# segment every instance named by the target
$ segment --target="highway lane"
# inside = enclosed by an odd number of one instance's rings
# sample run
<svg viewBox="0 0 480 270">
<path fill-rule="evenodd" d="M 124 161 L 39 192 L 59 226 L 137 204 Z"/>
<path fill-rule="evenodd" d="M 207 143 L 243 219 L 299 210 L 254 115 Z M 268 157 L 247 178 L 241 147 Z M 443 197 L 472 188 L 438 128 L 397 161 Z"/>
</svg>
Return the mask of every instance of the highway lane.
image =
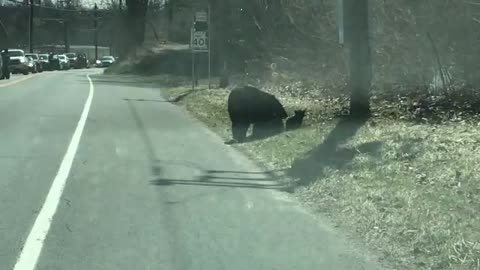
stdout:
<svg viewBox="0 0 480 270">
<path fill-rule="evenodd" d="M 0 88 L 0 123 L 1 127 L 0 136 L 0 227 L 2 238 L 0 246 L 0 261 L 2 265 L 1 269 L 11 269 L 27 235 L 45 198 L 53 178 L 57 172 L 59 163 L 63 156 L 80 113 L 82 102 L 87 95 L 82 86 L 69 85 L 70 77 L 52 73 L 38 76 L 7 87 Z"/>
</svg>

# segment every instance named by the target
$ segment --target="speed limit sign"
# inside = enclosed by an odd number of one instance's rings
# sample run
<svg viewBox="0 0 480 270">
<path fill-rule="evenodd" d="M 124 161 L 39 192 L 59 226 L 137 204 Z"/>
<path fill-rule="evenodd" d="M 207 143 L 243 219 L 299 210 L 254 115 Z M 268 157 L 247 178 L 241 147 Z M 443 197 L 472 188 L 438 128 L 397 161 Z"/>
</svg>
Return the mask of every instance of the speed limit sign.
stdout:
<svg viewBox="0 0 480 270">
<path fill-rule="evenodd" d="M 208 51 L 208 46 L 207 33 L 202 31 L 203 32 L 193 32 L 192 37 L 192 50 L 195 51 Z"/>
</svg>

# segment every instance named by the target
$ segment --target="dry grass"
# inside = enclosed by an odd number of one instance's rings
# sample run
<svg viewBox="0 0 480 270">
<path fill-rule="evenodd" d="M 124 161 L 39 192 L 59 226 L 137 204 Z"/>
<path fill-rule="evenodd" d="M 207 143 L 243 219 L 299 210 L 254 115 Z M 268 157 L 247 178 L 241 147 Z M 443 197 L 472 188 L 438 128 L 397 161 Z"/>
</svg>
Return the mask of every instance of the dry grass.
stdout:
<svg viewBox="0 0 480 270">
<path fill-rule="evenodd" d="M 318 101 L 300 101 L 296 98 L 280 98 L 289 113 L 295 108 L 304 107 L 311 109 L 304 128 L 260 141 L 237 145 L 239 149 L 275 168 L 289 168 L 299 160 L 306 158 L 315 166 L 317 175 L 315 181 L 296 189 L 294 195 L 311 208 L 332 218 L 334 222 L 356 236 L 360 236 L 368 246 L 382 253 L 389 262 L 394 264 L 396 269 L 458 269 L 473 270 L 480 269 L 480 217 L 478 213 L 480 206 L 480 154 L 478 150 L 480 139 L 477 125 L 460 122 L 438 125 L 422 124 L 385 118 L 372 118 L 360 127 L 355 135 L 337 145 L 323 156 L 321 151 L 317 157 L 306 154 L 313 149 L 321 149 L 327 142 L 326 138 L 338 129 L 339 123 L 334 116 L 341 107 L 333 103 L 329 106 Z M 195 116 L 226 139 L 230 138 L 230 123 L 226 110 L 227 91 L 217 89 L 203 90 L 186 95 L 181 103 Z M 173 98 L 188 91 L 188 86 L 164 90 L 166 97 Z"/>
</svg>

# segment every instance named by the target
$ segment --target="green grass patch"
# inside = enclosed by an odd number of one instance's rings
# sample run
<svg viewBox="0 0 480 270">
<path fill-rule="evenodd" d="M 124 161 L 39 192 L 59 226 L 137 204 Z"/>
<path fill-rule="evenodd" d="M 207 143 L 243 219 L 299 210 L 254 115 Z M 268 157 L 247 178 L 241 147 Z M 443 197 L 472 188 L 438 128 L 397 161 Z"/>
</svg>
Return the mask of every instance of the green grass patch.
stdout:
<svg viewBox="0 0 480 270">
<path fill-rule="evenodd" d="M 306 108 L 310 111 L 303 128 L 259 141 L 236 145 L 242 151 L 271 168 L 282 169 L 298 166 L 300 161 L 306 161 L 314 177 L 314 181 L 295 190 L 294 195 L 311 208 L 329 217 L 353 236 L 360 236 L 368 246 L 379 252 L 398 269 L 480 269 L 480 167 L 480 154 L 479 150 L 480 136 L 477 125 L 463 122 L 451 122 L 447 124 L 424 124 L 379 117 L 370 119 L 344 140 L 335 141 L 333 134 L 341 136 L 342 132 L 348 133 L 349 124 L 341 125 L 335 116 L 343 107 L 327 101 L 313 100 L 301 101 L 296 98 L 279 97 L 290 115 L 297 108 Z M 214 89 L 209 90 L 202 84 L 200 89 L 192 92 L 189 87 L 166 88 L 163 93 L 167 99 L 172 100 L 179 96 L 184 95 L 178 103 L 184 105 L 187 110 L 226 140 L 231 137 L 230 124 L 226 108 L 228 90 Z"/>
</svg>

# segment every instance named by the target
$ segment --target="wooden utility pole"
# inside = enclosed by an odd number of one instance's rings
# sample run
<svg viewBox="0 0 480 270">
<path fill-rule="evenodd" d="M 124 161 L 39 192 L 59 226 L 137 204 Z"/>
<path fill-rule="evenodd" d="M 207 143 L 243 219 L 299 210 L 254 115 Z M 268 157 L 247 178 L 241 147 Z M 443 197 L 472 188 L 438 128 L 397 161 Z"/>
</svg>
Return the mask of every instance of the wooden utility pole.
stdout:
<svg viewBox="0 0 480 270">
<path fill-rule="evenodd" d="M 30 0 L 30 9 L 29 26 L 29 52 L 32 53 L 33 53 L 33 36 L 34 30 L 33 32 L 34 24 L 33 22 L 34 18 L 34 0 Z"/>
<path fill-rule="evenodd" d="M 1 19 L 0 20 L 0 27 L 3 33 L 4 41 L 3 43 L 0 43 L 0 49 L 7 48 L 10 46 L 9 41 L 9 35 L 7 29 L 3 23 Z"/>
<path fill-rule="evenodd" d="M 361 116 L 370 114 L 370 104 L 369 104 L 372 75 L 371 54 L 369 40 L 369 27 L 368 4 L 368 0 L 344 0 L 343 5 L 346 33 L 346 40 L 349 57 L 350 79 L 349 85 L 351 93 L 350 112 L 351 116 Z"/>
<path fill-rule="evenodd" d="M 97 27 L 98 13 L 97 15 L 98 8 L 96 3 L 95 2 L 94 9 L 94 37 L 95 55 L 95 61 L 98 60 L 98 31 Z"/>
<path fill-rule="evenodd" d="M 68 53 L 70 52 L 69 33 L 69 25 L 68 20 L 63 20 L 64 28 L 64 38 L 65 48 L 65 52 Z"/>
<path fill-rule="evenodd" d="M 122 33 L 124 26 L 123 11 L 122 13 L 123 1 L 121 0 L 119 0 L 118 15 L 118 24 L 116 28 L 117 29 L 116 32 L 115 43 L 116 53 L 119 55 L 124 56 L 123 48 L 122 44 L 123 44 L 121 36 L 122 36 Z"/>
</svg>

